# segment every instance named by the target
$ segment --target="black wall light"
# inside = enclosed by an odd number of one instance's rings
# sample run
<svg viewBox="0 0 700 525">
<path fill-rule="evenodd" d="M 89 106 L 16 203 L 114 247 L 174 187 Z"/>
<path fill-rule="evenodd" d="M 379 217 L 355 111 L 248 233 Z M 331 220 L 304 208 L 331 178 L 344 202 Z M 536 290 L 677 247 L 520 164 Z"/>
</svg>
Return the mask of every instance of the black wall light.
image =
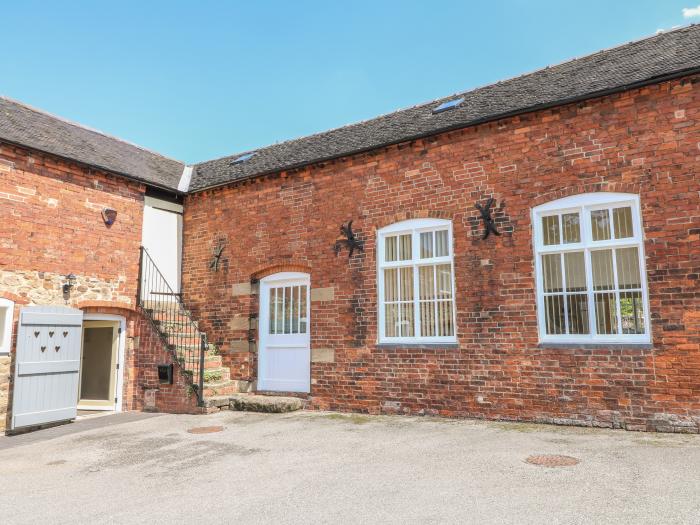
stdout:
<svg viewBox="0 0 700 525">
<path fill-rule="evenodd" d="M 67 299 L 70 295 L 71 289 L 76 285 L 77 279 L 74 274 L 71 273 L 65 276 L 65 280 L 66 279 L 62 286 L 63 296 Z"/>
</svg>

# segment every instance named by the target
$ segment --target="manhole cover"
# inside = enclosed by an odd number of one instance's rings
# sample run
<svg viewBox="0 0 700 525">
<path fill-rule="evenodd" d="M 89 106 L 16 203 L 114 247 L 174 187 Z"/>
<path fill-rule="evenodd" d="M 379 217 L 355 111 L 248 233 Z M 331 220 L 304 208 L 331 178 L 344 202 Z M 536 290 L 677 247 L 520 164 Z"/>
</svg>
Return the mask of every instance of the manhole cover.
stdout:
<svg viewBox="0 0 700 525">
<path fill-rule="evenodd" d="M 525 462 L 535 465 L 549 467 L 555 467 L 572 466 L 578 464 L 580 460 L 571 456 L 559 455 L 532 455 L 527 458 Z"/>
<path fill-rule="evenodd" d="M 188 433 L 195 434 L 204 434 L 220 432 L 223 430 L 224 426 L 207 426 L 205 427 L 194 427 L 187 430 Z"/>
</svg>

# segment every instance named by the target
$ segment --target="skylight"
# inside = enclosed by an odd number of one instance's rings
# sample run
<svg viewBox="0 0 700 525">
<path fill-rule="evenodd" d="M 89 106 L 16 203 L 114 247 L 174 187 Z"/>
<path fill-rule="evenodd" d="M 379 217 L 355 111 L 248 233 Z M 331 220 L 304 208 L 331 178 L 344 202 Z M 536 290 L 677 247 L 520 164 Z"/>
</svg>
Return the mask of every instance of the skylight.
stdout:
<svg viewBox="0 0 700 525">
<path fill-rule="evenodd" d="M 255 153 L 247 153 L 238 157 L 230 162 L 230 164 L 236 164 L 244 162 L 248 160 L 253 157 Z"/>
<path fill-rule="evenodd" d="M 435 114 L 454 108 L 458 106 L 464 102 L 464 97 L 459 97 L 461 98 L 454 99 L 444 102 L 435 108 L 433 109 L 432 113 Z"/>
</svg>

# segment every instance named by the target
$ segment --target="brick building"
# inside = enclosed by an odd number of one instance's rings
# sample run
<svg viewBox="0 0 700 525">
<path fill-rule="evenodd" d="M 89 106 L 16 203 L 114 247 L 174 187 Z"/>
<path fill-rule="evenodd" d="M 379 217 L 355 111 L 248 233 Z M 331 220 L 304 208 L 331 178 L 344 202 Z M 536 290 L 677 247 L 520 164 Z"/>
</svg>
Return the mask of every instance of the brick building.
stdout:
<svg viewBox="0 0 700 525">
<path fill-rule="evenodd" d="M 117 312 L 127 321 L 122 408 L 194 411 L 238 391 L 290 392 L 306 397 L 309 407 L 377 413 L 433 414 L 618 427 L 642 430 L 699 431 L 700 415 L 700 27 L 690 26 L 464 93 L 335 130 L 188 167 L 108 137 L 4 101 L 16 117 L 14 124 L 0 123 L 0 198 L 9 203 L 0 209 L 0 297 L 15 304 L 10 325 L 19 331 L 18 304 L 65 304 L 59 293 L 68 273 L 77 278 L 67 303 L 92 314 Z M 183 215 L 166 247 L 148 235 L 153 210 Z M 140 268 L 150 261 L 161 268 L 166 287 L 153 287 Z M 174 385 L 158 382 L 155 365 L 175 361 Z M 101 218 L 105 209 L 117 210 L 117 220 L 109 227 Z"/>
</svg>

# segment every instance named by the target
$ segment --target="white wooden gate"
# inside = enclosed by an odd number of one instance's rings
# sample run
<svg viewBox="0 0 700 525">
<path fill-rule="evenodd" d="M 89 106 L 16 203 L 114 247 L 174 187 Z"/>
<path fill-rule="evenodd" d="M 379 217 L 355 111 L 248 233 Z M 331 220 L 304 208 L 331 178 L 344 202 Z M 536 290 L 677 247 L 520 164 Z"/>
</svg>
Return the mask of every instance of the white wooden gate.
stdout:
<svg viewBox="0 0 700 525">
<path fill-rule="evenodd" d="M 288 272 L 275 274 L 261 280 L 260 293 L 260 309 L 258 383 L 258 390 L 298 392 L 310 392 L 310 335 L 309 275 L 302 273 Z"/>
<path fill-rule="evenodd" d="M 77 414 L 77 406 L 83 312 L 79 310 L 60 306 L 32 306 L 21 309 L 16 352 L 11 429 L 73 419 Z"/>
</svg>

